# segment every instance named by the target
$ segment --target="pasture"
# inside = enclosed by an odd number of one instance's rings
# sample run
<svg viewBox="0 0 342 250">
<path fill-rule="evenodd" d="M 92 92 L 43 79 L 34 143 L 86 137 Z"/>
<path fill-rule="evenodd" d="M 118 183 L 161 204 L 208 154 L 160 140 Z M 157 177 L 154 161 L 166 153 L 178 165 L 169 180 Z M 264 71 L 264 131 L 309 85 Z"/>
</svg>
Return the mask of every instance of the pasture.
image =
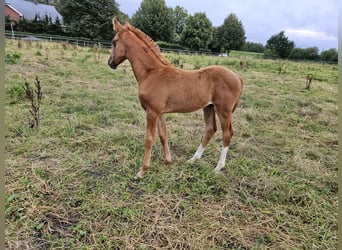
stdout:
<svg viewBox="0 0 342 250">
<path fill-rule="evenodd" d="M 128 61 L 113 71 L 107 65 L 109 50 L 98 48 L 84 48 L 63 44 L 6 40 L 5 52 L 9 59 L 5 65 L 6 156 L 5 185 L 6 249 L 335 249 L 337 244 L 337 148 L 338 144 L 337 121 L 337 66 L 250 58 L 197 56 L 164 54 L 168 60 L 185 69 L 192 69 L 214 64 L 225 66 L 238 73 L 245 82 L 240 104 L 233 115 L 234 134 L 225 165 L 220 174 L 213 173 L 221 148 L 221 134 L 219 129 L 210 142 L 201 160 L 191 164 L 187 162 L 196 150 L 204 131 L 202 111 L 189 114 L 167 114 L 166 119 L 173 162 L 164 167 L 162 147 L 158 139 L 154 144 L 151 167 L 142 180 L 134 180 L 143 160 L 145 128 L 145 116 L 137 96 L 137 84 Z M 33 86 L 37 75 L 40 81 L 43 95 L 40 111 L 41 118 L 39 128 L 30 128 L 30 102 L 26 99 L 23 87 L 25 80 Z M 307 74 L 314 76 L 310 91 L 304 88 Z"/>
</svg>

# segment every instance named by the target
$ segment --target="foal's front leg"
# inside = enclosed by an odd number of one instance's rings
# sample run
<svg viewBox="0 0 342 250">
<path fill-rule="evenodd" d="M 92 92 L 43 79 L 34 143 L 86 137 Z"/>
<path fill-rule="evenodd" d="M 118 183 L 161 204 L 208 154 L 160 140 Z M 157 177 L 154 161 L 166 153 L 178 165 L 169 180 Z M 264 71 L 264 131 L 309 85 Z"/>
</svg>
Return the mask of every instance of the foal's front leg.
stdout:
<svg viewBox="0 0 342 250">
<path fill-rule="evenodd" d="M 158 118 L 158 114 L 150 110 L 146 111 L 147 118 L 147 122 L 145 142 L 145 152 L 143 164 L 140 171 L 138 172 L 136 176 L 140 178 L 142 178 L 147 169 L 149 168 L 150 164 L 151 154 L 152 148 L 154 141 L 157 124 Z"/>
</svg>

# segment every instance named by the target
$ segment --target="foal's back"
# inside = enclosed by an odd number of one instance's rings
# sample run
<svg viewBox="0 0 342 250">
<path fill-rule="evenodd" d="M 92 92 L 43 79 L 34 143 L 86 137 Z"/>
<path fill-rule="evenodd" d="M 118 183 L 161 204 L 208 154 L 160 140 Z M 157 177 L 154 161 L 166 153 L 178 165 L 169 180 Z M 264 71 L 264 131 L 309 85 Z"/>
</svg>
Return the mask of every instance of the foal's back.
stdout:
<svg viewBox="0 0 342 250">
<path fill-rule="evenodd" d="M 164 103 L 162 113 L 179 112 L 183 113 L 188 112 L 192 112 L 205 107 L 213 103 L 215 106 L 235 104 L 238 100 L 242 89 L 242 81 L 236 74 L 224 67 L 220 66 L 210 66 L 197 70 L 184 70 L 173 67 L 164 67 L 153 74 L 139 87 L 139 92 L 140 100 L 144 102 L 144 100 L 163 102 Z"/>
</svg>

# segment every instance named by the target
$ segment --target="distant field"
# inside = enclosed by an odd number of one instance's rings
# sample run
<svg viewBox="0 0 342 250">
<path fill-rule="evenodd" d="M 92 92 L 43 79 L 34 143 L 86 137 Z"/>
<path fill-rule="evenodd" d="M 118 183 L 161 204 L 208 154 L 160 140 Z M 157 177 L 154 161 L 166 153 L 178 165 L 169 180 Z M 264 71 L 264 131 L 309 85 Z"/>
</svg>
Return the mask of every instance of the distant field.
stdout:
<svg viewBox="0 0 342 250">
<path fill-rule="evenodd" d="M 150 169 L 141 181 L 133 180 L 143 160 L 144 148 L 145 116 L 137 98 L 137 85 L 128 61 L 113 71 L 107 65 L 109 51 L 96 48 L 82 48 L 65 44 L 6 41 L 5 49 L 6 57 L 5 79 L 6 97 L 6 161 L 5 182 L 6 249 L 337 249 L 337 135 L 337 66 L 261 59 L 234 57 L 235 52 L 229 57 L 192 56 L 165 54 L 168 60 L 187 70 L 213 64 L 223 65 L 238 73 L 246 81 L 240 104 L 233 116 L 234 135 L 225 167 L 219 175 L 213 173 L 221 148 L 221 131 L 217 133 L 209 144 L 201 160 L 193 164 L 187 163 L 199 144 L 204 131 L 204 125 L 201 111 L 189 114 L 168 114 L 167 120 L 173 164 L 164 167 L 162 149 L 159 141 L 155 142 Z M 25 79 L 33 86 L 36 76 L 41 80 L 43 95 L 39 130 L 30 128 L 30 103 L 25 98 L 23 87 Z M 304 88 L 308 73 L 314 76 L 310 91 Z"/>
</svg>

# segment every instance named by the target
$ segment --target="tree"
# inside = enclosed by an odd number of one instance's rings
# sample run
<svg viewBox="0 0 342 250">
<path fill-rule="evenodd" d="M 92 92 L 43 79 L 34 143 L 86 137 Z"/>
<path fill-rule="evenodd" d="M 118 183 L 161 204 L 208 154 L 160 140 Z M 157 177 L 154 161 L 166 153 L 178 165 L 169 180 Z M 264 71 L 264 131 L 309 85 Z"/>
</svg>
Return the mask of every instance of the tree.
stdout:
<svg viewBox="0 0 342 250">
<path fill-rule="evenodd" d="M 56 4 L 57 0 L 28 0 L 35 3 L 37 3 L 35 2 L 45 4 L 52 5 Z"/>
<path fill-rule="evenodd" d="M 265 55 L 279 57 L 283 59 L 288 57 L 294 47 L 294 43 L 293 41 L 289 41 L 289 40 L 285 35 L 283 30 L 279 34 L 275 35 L 274 35 L 267 41 Z"/>
<path fill-rule="evenodd" d="M 245 34 L 244 27 L 242 23 L 237 17 L 235 14 L 230 14 L 224 21 L 223 25 L 219 28 L 219 35 L 218 39 L 223 48 L 229 53 L 231 49 L 232 50 L 240 50 L 243 46 L 246 40 Z"/>
<path fill-rule="evenodd" d="M 243 51 L 253 52 L 264 53 L 264 49 L 265 49 L 263 44 L 259 43 L 250 42 L 246 42 L 242 48 Z"/>
<path fill-rule="evenodd" d="M 64 31 L 63 30 L 60 21 L 58 17 L 55 19 L 55 22 L 52 22 L 52 18 L 51 17 L 46 15 L 42 18 L 38 17 L 38 15 L 37 14 L 33 20 L 28 20 L 22 17 L 19 21 L 11 20 L 9 16 L 5 16 L 5 30 L 7 30 L 11 31 L 12 29 L 16 31 L 27 32 L 38 33 L 42 33 L 58 35 L 64 35 Z M 11 26 L 12 23 L 12 28 Z"/>
<path fill-rule="evenodd" d="M 64 33 L 62 29 L 61 22 L 59 18 L 58 19 L 58 15 L 53 23 L 51 20 L 50 23 L 50 24 L 48 28 L 48 33 L 51 34 L 59 35 Z"/>
<path fill-rule="evenodd" d="M 181 35 L 182 46 L 183 45 L 193 50 L 207 49 L 210 42 L 211 42 L 213 35 L 213 29 L 211 21 L 207 18 L 205 13 L 198 12 L 193 15 L 194 16 L 189 16 L 186 20 L 186 24 Z"/>
<path fill-rule="evenodd" d="M 216 53 L 220 53 L 225 51 L 222 51 L 221 37 L 222 31 L 221 32 L 222 27 L 213 27 L 213 36 L 212 40 L 208 46 L 211 51 Z"/>
<path fill-rule="evenodd" d="M 143 0 L 139 8 L 132 18 L 132 24 L 150 36 L 153 40 L 157 41 L 158 40 L 167 42 L 171 42 L 173 38 L 174 32 L 174 25 L 173 12 L 172 8 L 166 6 L 165 0 Z"/>
<path fill-rule="evenodd" d="M 338 62 L 338 53 L 336 49 L 332 48 L 333 49 L 326 50 L 321 53 L 321 59 L 322 61 L 333 62 Z"/>
<path fill-rule="evenodd" d="M 318 60 L 320 56 L 319 55 L 319 51 L 318 47 L 310 47 L 305 49 L 304 50 L 304 58 L 308 60 Z"/>
<path fill-rule="evenodd" d="M 182 7 L 178 6 L 177 5 L 173 11 L 173 16 L 175 23 L 175 34 L 174 41 L 178 43 L 179 43 L 181 38 L 181 34 L 185 26 L 186 20 L 188 16 L 188 12 Z"/>
<path fill-rule="evenodd" d="M 304 57 L 304 50 L 301 48 L 296 48 L 292 49 L 292 50 L 288 57 L 290 59 L 303 59 Z"/>
<path fill-rule="evenodd" d="M 124 14 L 120 12 L 118 5 L 114 0 L 102 0 L 104 1 L 90 0 L 85 1 L 83 0 L 60 0 L 58 3 L 57 8 L 63 17 L 65 23 L 68 27 L 72 35 L 94 39 L 111 39 L 113 35 L 112 26 L 112 19 L 114 15 L 118 16 L 122 21 Z"/>
</svg>

